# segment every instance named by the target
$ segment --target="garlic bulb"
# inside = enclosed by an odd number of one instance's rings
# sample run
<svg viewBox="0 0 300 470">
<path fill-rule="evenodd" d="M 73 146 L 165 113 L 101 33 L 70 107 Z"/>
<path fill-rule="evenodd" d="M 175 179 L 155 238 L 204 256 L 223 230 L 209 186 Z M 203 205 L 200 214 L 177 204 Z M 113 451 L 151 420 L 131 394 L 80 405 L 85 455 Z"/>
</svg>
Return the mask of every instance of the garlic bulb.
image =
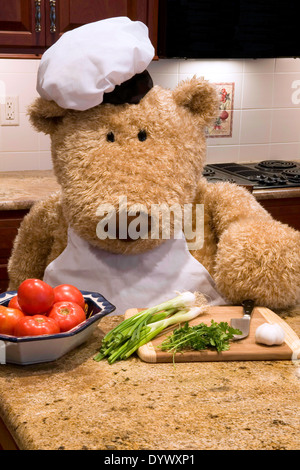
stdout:
<svg viewBox="0 0 300 470">
<path fill-rule="evenodd" d="M 256 342 L 268 345 L 279 345 L 283 343 L 284 341 L 285 333 L 281 326 L 276 323 L 272 324 L 268 323 L 262 323 L 256 330 L 255 336 Z"/>
</svg>

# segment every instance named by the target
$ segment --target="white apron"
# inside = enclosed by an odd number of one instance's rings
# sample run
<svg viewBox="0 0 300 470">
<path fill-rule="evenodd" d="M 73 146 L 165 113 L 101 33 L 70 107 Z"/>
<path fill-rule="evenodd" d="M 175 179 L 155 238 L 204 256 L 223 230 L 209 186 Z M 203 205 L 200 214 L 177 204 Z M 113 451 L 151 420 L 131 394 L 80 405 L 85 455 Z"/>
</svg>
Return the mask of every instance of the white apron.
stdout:
<svg viewBox="0 0 300 470">
<path fill-rule="evenodd" d="M 213 280 L 207 270 L 189 253 L 186 241 L 182 232 L 181 238 L 167 240 L 155 249 L 145 253 L 134 255 L 113 254 L 101 249 L 94 247 L 75 233 L 70 227 L 68 233 L 68 243 L 66 249 L 45 269 L 44 281 L 53 287 L 64 283 L 71 284 L 82 290 L 97 292 L 101 294 L 117 308 L 112 314 L 123 314 L 129 308 L 143 308 L 159 304 L 176 296 L 176 291 L 182 292 L 187 290 L 193 292 L 198 291 L 205 295 L 210 305 L 223 305 L 227 303 L 217 291 Z"/>
</svg>

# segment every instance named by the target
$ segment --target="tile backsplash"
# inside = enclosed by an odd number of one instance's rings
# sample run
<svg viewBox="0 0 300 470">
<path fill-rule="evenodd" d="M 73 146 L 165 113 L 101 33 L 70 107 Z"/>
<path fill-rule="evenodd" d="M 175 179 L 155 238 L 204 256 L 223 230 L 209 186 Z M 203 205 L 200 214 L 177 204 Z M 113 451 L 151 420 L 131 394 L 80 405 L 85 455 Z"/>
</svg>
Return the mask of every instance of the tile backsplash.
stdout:
<svg viewBox="0 0 300 470">
<path fill-rule="evenodd" d="M 215 60 L 188 60 L 167 59 L 152 62 L 148 68 L 155 84 L 172 89 L 181 81 L 194 75 L 201 76 L 213 83 L 234 83 L 234 96 L 231 134 L 217 137 L 210 136 L 207 141 L 207 162 L 248 162 L 266 159 L 300 159 L 300 59 Z M 27 170 L 43 170 L 52 168 L 49 136 L 38 133 L 31 127 L 25 111 L 37 95 L 36 88 L 36 76 L 39 63 L 39 59 L 0 59 L 0 102 L 2 103 L 5 95 L 19 96 L 19 126 L 0 126 L 0 171 Z"/>
</svg>

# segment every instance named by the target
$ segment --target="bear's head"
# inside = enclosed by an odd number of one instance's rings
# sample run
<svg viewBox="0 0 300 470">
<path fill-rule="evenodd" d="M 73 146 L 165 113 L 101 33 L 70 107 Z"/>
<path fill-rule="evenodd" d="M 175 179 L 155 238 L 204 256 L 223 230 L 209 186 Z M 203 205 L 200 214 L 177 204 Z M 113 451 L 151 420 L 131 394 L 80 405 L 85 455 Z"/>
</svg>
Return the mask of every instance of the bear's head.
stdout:
<svg viewBox="0 0 300 470">
<path fill-rule="evenodd" d="M 70 110 L 59 107 L 55 102 L 37 98 L 29 110 L 30 120 L 36 129 L 50 135 L 54 171 L 62 189 L 64 215 L 69 223 L 79 235 L 94 245 L 112 252 L 129 254 L 143 252 L 156 246 L 162 241 L 146 236 L 141 236 L 136 239 L 120 235 L 119 218 L 116 217 L 116 236 L 99 237 L 99 223 L 113 207 L 118 215 L 126 201 L 127 209 L 134 207 L 139 216 L 144 214 L 147 219 L 147 230 L 151 229 L 149 216 L 151 206 L 165 204 L 169 205 L 194 203 L 197 191 L 198 183 L 202 173 L 206 152 L 206 141 L 205 128 L 217 114 L 218 100 L 214 87 L 206 81 L 194 77 L 177 85 L 173 91 L 154 86 L 141 100 L 138 104 L 101 104 L 85 111 Z M 131 219 L 128 215 L 126 228 Z"/>
</svg>

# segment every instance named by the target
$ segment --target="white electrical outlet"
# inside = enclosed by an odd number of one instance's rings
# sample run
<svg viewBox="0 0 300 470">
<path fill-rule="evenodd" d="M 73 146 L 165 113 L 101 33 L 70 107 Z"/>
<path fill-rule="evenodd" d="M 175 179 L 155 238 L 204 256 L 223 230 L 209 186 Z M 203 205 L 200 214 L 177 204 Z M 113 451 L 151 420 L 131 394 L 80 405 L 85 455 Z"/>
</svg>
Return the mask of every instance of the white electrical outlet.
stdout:
<svg viewBox="0 0 300 470">
<path fill-rule="evenodd" d="M 19 125 L 19 111 L 18 96 L 6 96 L 4 99 L 4 103 L 1 104 L 1 126 L 15 126 Z"/>
</svg>

